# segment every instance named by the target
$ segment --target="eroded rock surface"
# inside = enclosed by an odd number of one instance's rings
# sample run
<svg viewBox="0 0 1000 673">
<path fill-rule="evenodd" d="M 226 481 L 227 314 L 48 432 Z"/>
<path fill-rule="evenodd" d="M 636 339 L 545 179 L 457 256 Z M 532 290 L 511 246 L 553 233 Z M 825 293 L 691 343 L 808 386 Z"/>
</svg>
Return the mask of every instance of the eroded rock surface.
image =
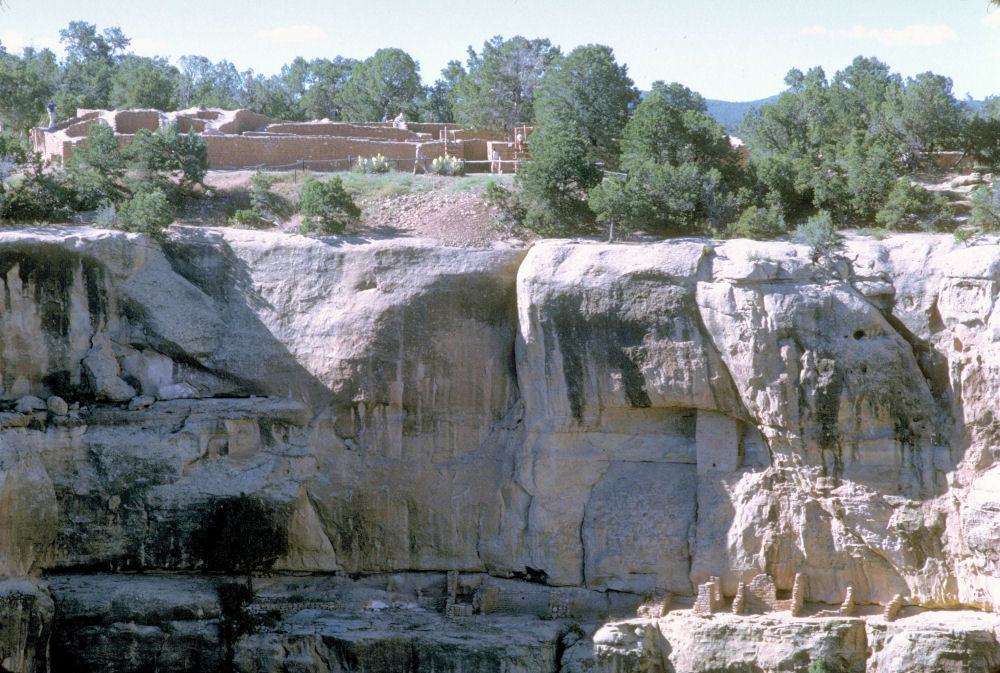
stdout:
<svg viewBox="0 0 1000 673">
<path fill-rule="evenodd" d="M 33 582 L 23 579 L 2 579 L 0 583 L 0 670 L 9 673 L 46 673 L 49 669 L 49 641 L 53 623 L 54 607 L 51 597 Z"/>
<path fill-rule="evenodd" d="M 682 239 L 638 246 L 546 240 L 526 251 L 450 249 L 412 240 L 317 239 L 241 230 L 181 229 L 162 248 L 140 236 L 77 228 L 4 233 L 0 238 L 0 506 L 0 576 L 21 577 L 56 571 L 198 571 L 205 565 L 197 544 L 214 502 L 247 493 L 258 497 L 287 530 L 288 549 L 274 567 L 281 572 L 369 574 L 460 570 L 612 595 L 693 597 L 699 583 L 718 576 L 724 597 L 763 572 L 783 594 L 801 574 L 806 602 L 839 605 L 850 586 L 857 604 L 885 605 L 898 593 L 909 607 L 996 609 L 1000 603 L 998 420 L 995 403 L 1000 392 L 1000 248 L 991 240 L 967 248 L 949 237 L 920 235 L 849 241 L 839 262 L 816 266 L 805 247 L 784 243 Z M 76 630 L 79 643 L 133 641 L 184 663 L 213 636 L 204 629 L 165 631 L 155 624 L 123 620 Z M 292 666 L 281 657 L 315 657 L 328 643 L 260 637 L 241 665 L 252 671 Z M 909 634 L 866 635 L 883 652 L 863 660 L 871 670 L 890 671 Z M 969 634 L 940 649 L 984 652 L 962 660 L 972 667 L 996 665 L 990 639 Z M 569 644 L 525 650 L 506 663 L 510 671 L 554 664 Z M 764 669 L 800 669 L 798 650 L 768 655 L 750 649 L 740 656 Z M 856 623 L 837 625 L 840 651 L 853 653 Z M 813 627 L 803 622 L 796 642 L 808 650 Z"/>
</svg>

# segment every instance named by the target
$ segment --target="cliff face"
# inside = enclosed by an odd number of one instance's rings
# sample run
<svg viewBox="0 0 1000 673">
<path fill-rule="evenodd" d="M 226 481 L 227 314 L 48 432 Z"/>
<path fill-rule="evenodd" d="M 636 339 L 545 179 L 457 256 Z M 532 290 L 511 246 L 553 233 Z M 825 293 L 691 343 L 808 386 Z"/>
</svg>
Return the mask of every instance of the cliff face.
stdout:
<svg viewBox="0 0 1000 673">
<path fill-rule="evenodd" d="M 783 592 L 802 573 L 806 601 L 839 604 L 850 586 L 858 603 L 884 604 L 900 593 L 909 605 L 994 610 L 1000 602 L 1000 468 L 996 468 L 1000 377 L 1000 312 L 993 313 L 1000 282 L 1000 249 L 994 244 L 964 247 L 948 237 L 910 236 L 848 242 L 842 260 L 816 266 L 805 247 L 788 244 L 684 239 L 640 246 L 545 241 L 527 251 L 448 249 L 410 240 L 327 241 L 235 230 L 183 230 L 162 248 L 136 236 L 74 228 L 0 235 L 0 399 L 9 401 L 0 420 L 0 576 L 22 577 L 46 571 L 197 570 L 196 540 L 213 498 L 256 493 L 288 527 L 289 551 L 276 565 L 279 570 L 369 574 L 458 570 L 607 593 L 694 595 L 698 583 L 719 576 L 724 596 L 762 572 Z"/>
</svg>

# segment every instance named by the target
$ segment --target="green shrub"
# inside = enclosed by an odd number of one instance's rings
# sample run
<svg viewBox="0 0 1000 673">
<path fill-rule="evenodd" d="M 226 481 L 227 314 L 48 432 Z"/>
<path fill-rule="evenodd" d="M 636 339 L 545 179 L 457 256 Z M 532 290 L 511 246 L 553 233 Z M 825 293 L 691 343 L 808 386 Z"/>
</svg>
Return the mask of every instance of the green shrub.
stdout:
<svg viewBox="0 0 1000 673">
<path fill-rule="evenodd" d="M 497 208 L 496 223 L 511 229 L 523 224 L 525 216 L 525 208 L 516 194 L 512 191 L 495 182 L 490 182 L 485 187 L 483 193 L 484 200 Z"/>
<path fill-rule="evenodd" d="M 722 171 L 689 163 L 674 165 L 645 161 L 633 164 L 627 177 L 616 176 L 612 179 L 606 179 L 588 193 L 588 204 L 599 222 L 606 223 L 613 221 L 628 230 L 641 228 L 650 233 L 665 235 L 701 233 L 711 226 L 719 226 L 735 217 L 738 195 L 727 188 Z"/>
<path fill-rule="evenodd" d="M 183 186 L 188 187 L 202 183 L 208 166 L 207 155 L 207 147 L 204 140 L 194 131 L 181 135 L 174 124 L 159 127 L 154 133 L 142 128 L 137 132 L 131 145 L 127 148 L 126 153 L 130 166 L 148 174 L 154 174 L 161 180 L 167 175 L 177 175 Z"/>
<path fill-rule="evenodd" d="M 740 216 L 738 221 L 729 225 L 727 229 L 728 236 L 763 240 L 770 239 L 788 233 L 789 228 L 782 213 L 777 206 L 771 206 L 767 209 L 750 206 Z"/>
<path fill-rule="evenodd" d="M 813 167 L 808 160 L 798 160 L 782 155 L 772 155 L 765 157 L 752 159 L 747 165 L 748 176 L 751 182 L 756 181 L 758 189 L 752 192 L 764 191 L 764 203 L 777 206 L 787 218 L 794 221 L 806 216 L 813 210 L 814 193 L 809 181 Z"/>
<path fill-rule="evenodd" d="M 119 218 L 116 209 L 112 204 L 98 208 L 97 211 L 95 221 L 95 225 L 102 228 L 117 228 L 119 224 Z"/>
<path fill-rule="evenodd" d="M 587 192 L 602 182 L 603 174 L 595 158 L 590 155 L 591 144 L 574 125 L 558 123 L 543 125 L 532 134 L 530 147 L 533 159 L 517 173 L 515 181 L 521 188 L 518 198 L 524 205 L 525 215 L 523 220 L 526 227 L 542 234 L 565 234 L 590 225 L 594 220 L 594 214 L 586 202 Z"/>
<path fill-rule="evenodd" d="M 229 225 L 235 227 L 260 228 L 271 224 L 262 219 L 258 213 L 251 208 L 247 209 L 237 209 L 229 218 Z"/>
<path fill-rule="evenodd" d="M 254 228 L 259 228 L 271 226 L 288 216 L 290 209 L 284 198 L 270 190 L 278 178 L 257 171 L 251 178 L 250 201 L 250 208 L 237 210 L 230 218 L 230 225 Z"/>
<path fill-rule="evenodd" d="M 144 233 L 158 240 L 162 239 L 164 235 L 164 229 L 174 221 L 170 205 L 166 196 L 160 188 L 135 193 L 132 197 L 121 204 L 118 213 L 119 227 L 124 230 L 132 232 Z"/>
<path fill-rule="evenodd" d="M 885 203 L 875 216 L 876 222 L 884 228 L 897 231 L 936 230 L 947 226 L 954 221 L 944 195 L 933 193 L 920 186 L 911 184 L 908 179 L 904 178 L 896 181 L 889 193 Z"/>
<path fill-rule="evenodd" d="M 858 229 L 857 234 L 860 236 L 869 236 L 877 240 L 883 240 L 888 236 L 889 232 L 883 228 L 866 228 Z"/>
<path fill-rule="evenodd" d="M 75 191 L 77 209 L 88 210 L 120 202 L 129 195 L 122 183 L 126 170 L 126 158 L 119 149 L 118 141 L 110 126 L 97 122 L 89 127 L 86 143 L 77 146 L 66 168 L 67 183 Z"/>
<path fill-rule="evenodd" d="M 325 182 L 310 178 L 304 183 L 300 193 L 300 210 L 306 219 L 300 229 L 301 233 L 319 233 L 325 235 L 342 233 L 348 224 L 358 219 L 361 213 L 349 194 L 344 190 L 343 183 L 339 177 L 335 177 Z"/>
<path fill-rule="evenodd" d="M 26 138 L 18 134 L 8 130 L 4 130 L 0 132 L 0 157 L 14 164 L 21 164 L 28 163 L 31 153 Z"/>
<path fill-rule="evenodd" d="M 969 223 L 986 231 L 995 231 L 1000 230 L 1000 179 L 995 178 L 991 185 L 981 185 L 971 192 L 970 196 L 971 208 Z"/>
<path fill-rule="evenodd" d="M 795 242 L 809 246 L 812 262 L 817 263 L 829 261 L 843 244 L 843 239 L 835 230 L 831 215 L 826 211 L 821 211 L 797 227 L 792 238 Z"/>
<path fill-rule="evenodd" d="M 0 183 L 0 220 L 18 223 L 50 221 L 66 221 L 74 210 L 75 200 L 73 192 L 66 184 L 61 173 L 53 171 L 45 171 L 40 155 L 36 154 L 32 157 L 30 165 L 18 183 L 10 185 Z"/>
<path fill-rule="evenodd" d="M 629 233 L 639 222 L 643 214 L 640 210 L 646 205 L 643 197 L 634 193 L 637 184 L 620 175 L 612 175 L 604 178 L 600 184 L 592 188 L 588 194 L 588 205 L 594 213 L 597 222 L 608 227 L 609 241 L 614 240 L 616 227 Z"/>
<path fill-rule="evenodd" d="M 430 171 L 436 174 L 450 176 L 462 176 L 465 172 L 465 162 L 459 158 L 446 155 L 443 157 L 437 157 L 431 162 Z"/>
<path fill-rule="evenodd" d="M 981 232 L 975 228 L 963 228 L 961 229 L 957 229 L 953 231 L 954 238 L 957 243 L 966 244 L 977 235 Z"/>
<path fill-rule="evenodd" d="M 386 173 L 390 171 L 390 162 L 380 153 L 373 157 L 367 158 L 359 156 L 355 165 L 355 170 L 362 173 L 377 174 Z"/>
<path fill-rule="evenodd" d="M 892 159 L 892 153 L 881 145 L 869 142 L 869 136 L 863 135 L 862 140 L 854 139 L 842 164 L 847 172 L 846 184 L 854 217 L 865 222 L 870 222 L 885 203 L 892 188 L 898 181 L 899 171 Z"/>
<path fill-rule="evenodd" d="M 277 182 L 277 178 L 257 171 L 251 178 L 250 202 L 252 209 L 264 218 L 277 218 L 284 209 L 280 196 L 270 189 Z"/>
<path fill-rule="evenodd" d="M 966 155 L 973 159 L 978 169 L 991 172 L 1000 171 L 1000 117 L 996 116 L 991 117 L 976 115 L 966 120 L 960 134 L 960 145 L 965 151 Z"/>
<path fill-rule="evenodd" d="M 813 659 L 810 663 L 808 669 L 808 673 L 828 673 L 828 667 L 823 659 Z"/>
</svg>

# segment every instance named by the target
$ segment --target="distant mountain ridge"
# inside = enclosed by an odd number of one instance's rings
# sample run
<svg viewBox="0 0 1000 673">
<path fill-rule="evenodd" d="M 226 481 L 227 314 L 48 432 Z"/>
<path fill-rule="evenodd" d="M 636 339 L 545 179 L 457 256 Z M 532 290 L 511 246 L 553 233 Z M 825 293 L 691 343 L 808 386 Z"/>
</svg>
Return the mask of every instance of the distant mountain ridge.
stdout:
<svg viewBox="0 0 1000 673">
<path fill-rule="evenodd" d="M 751 101 L 737 102 L 712 99 L 705 99 L 708 114 L 714 118 L 731 134 L 737 134 L 744 117 L 751 108 L 758 108 L 762 105 L 777 100 L 780 94 L 776 94 L 769 97 Z"/>
<path fill-rule="evenodd" d="M 738 135 L 740 126 L 747 112 L 752 108 L 758 108 L 762 105 L 776 101 L 781 93 L 768 97 L 751 101 L 739 102 L 710 99 L 705 99 L 708 114 L 718 121 L 730 135 Z M 974 100 L 968 99 L 960 102 L 973 112 L 977 112 L 984 104 L 985 100 Z"/>
</svg>

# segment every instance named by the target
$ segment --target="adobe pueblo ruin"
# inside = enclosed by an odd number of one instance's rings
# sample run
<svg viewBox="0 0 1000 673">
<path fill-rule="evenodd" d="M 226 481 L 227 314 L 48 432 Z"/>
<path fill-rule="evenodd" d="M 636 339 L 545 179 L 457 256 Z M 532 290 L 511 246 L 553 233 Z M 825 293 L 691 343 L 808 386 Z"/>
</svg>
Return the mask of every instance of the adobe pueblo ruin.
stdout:
<svg viewBox="0 0 1000 673">
<path fill-rule="evenodd" d="M 508 141 L 486 132 L 478 133 L 464 130 L 456 124 L 441 123 L 387 122 L 356 123 L 323 121 L 289 122 L 269 118 L 246 109 L 234 110 L 192 108 L 175 112 L 152 110 L 77 110 L 77 116 L 49 128 L 32 129 L 33 146 L 45 159 L 66 162 L 72 157 L 73 148 L 85 142 L 90 125 L 101 123 L 111 126 L 122 147 L 130 144 L 140 129 L 152 131 L 168 124 L 176 124 L 179 132 L 186 133 L 192 130 L 202 135 L 207 143 L 209 169 L 262 168 L 304 168 L 316 170 L 345 170 L 358 157 L 384 156 L 397 170 L 410 171 L 419 157 L 427 164 L 435 158 L 449 156 L 464 160 L 468 172 L 489 172 L 494 161 L 494 151 L 504 172 L 512 172 L 520 161 L 526 158 L 526 139 L 531 126 L 520 127 L 522 142 Z"/>
</svg>

